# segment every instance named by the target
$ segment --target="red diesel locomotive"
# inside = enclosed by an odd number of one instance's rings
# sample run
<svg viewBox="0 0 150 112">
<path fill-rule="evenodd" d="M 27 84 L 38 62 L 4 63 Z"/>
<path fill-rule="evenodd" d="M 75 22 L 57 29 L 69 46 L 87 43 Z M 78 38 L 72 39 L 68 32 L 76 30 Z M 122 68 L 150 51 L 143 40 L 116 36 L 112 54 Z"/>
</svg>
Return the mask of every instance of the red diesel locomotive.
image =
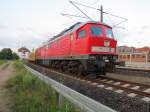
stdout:
<svg viewBox="0 0 150 112">
<path fill-rule="evenodd" d="M 62 71 L 83 75 L 91 74 L 96 74 L 97 78 L 100 75 L 105 75 L 106 72 L 110 72 L 114 71 L 115 67 L 115 63 L 117 58 L 116 49 L 117 42 L 114 38 L 112 30 L 112 27 L 109 26 L 103 23 L 91 21 L 92 22 L 88 22 L 84 23 L 79 22 L 66 29 L 57 35 L 52 38 L 45 44 L 39 48 L 36 49 L 35 54 L 35 60 L 37 64 L 45 65 L 50 67 L 59 69 Z"/>
</svg>

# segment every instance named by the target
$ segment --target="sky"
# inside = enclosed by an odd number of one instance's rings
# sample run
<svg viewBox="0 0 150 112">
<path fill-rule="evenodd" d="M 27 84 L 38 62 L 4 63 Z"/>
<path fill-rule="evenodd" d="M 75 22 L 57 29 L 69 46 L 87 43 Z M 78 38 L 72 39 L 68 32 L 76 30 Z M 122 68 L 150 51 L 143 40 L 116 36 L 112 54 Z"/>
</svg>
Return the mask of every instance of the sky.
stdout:
<svg viewBox="0 0 150 112">
<path fill-rule="evenodd" d="M 8 47 L 16 51 L 20 47 L 24 46 L 30 49 L 36 48 L 53 36 L 57 34 L 62 30 L 66 28 L 79 21 L 84 22 L 88 21 L 87 19 L 83 19 L 79 18 L 62 16 L 60 13 L 64 13 L 73 14 L 77 15 L 84 16 L 83 14 L 79 12 L 76 8 L 71 5 L 68 0 L 0 0 L 0 49 Z M 150 0 L 74 0 L 74 1 L 94 7 L 99 8 L 103 4 L 104 11 L 123 17 L 128 19 L 128 21 L 118 26 L 113 28 L 115 39 L 118 40 L 118 45 L 125 45 L 137 47 L 150 46 L 150 7 L 149 8 Z M 81 9 L 95 21 L 99 21 L 100 16 L 98 11 L 90 9 L 80 6 Z M 104 22 L 112 26 L 122 21 L 121 19 L 113 17 L 109 15 L 104 15 Z"/>
</svg>

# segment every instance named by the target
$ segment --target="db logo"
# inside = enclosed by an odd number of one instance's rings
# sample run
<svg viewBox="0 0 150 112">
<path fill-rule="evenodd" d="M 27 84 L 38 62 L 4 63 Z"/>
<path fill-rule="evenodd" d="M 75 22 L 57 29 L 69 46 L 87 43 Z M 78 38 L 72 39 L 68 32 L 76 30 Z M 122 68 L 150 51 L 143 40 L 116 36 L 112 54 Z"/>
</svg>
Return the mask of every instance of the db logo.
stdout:
<svg viewBox="0 0 150 112">
<path fill-rule="evenodd" d="M 104 46 L 108 47 L 110 45 L 110 41 L 106 40 L 104 42 Z"/>
</svg>

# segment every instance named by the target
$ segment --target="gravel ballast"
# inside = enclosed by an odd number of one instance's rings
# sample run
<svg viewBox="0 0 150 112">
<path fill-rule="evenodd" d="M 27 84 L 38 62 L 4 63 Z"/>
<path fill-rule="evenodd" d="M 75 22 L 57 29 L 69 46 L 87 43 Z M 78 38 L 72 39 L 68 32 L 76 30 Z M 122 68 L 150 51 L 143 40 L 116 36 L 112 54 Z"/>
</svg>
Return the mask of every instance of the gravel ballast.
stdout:
<svg viewBox="0 0 150 112">
<path fill-rule="evenodd" d="M 146 102 L 140 99 L 142 98 L 138 97 L 138 96 L 133 98 L 126 95 L 128 94 L 124 92 L 123 93 L 119 93 L 115 92 L 112 90 L 107 90 L 104 88 L 98 87 L 89 83 L 83 82 L 85 81 L 78 80 L 75 78 L 70 77 L 65 75 L 61 75 L 57 73 L 55 73 L 50 70 L 46 69 L 42 67 L 39 67 L 35 65 L 28 64 L 28 66 L 30 66 L 34 69 L 40 72 L 57 81 L 64 84 L 65 85 L 93 99 L 113 109 L 120 112 L 150 112 L 150 102 Z"/>
</svg>

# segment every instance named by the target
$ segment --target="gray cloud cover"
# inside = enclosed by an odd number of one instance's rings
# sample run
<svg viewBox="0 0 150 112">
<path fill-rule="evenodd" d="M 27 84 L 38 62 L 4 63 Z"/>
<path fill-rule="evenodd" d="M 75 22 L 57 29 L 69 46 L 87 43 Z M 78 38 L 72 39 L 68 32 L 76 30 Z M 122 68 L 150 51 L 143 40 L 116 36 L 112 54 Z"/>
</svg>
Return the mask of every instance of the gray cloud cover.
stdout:
<svg viewBox="0 0 150 112">
<path fill-rule="evenodd" d="M 49 0 L 12 0 L 14 1 L 6 0 L 2 0 L 0 3 L 0 11 L 1 15 L 0 20 L 0 48 L 8 47 L 12 48 L 16 50 L 18 48 L 22 46 L 26 46 L 31 49 L 34 47 L 38 47 L 42 42 L 47 40 L 53 35 L 58 33 L 65 28 L 69 26 L 78 21 L 86 21 L 78 18 L 69 18 L 60 16 L 60 13 L 65 12 L 75 14 L 80 13 L 69 4 L 67 0 L 57 0 L 53 1 Z M 146 13 L 144 12 L 150 10 L 149 3 L 150 5 L 150 1 L 144 0 L 140 1 L 130 0 L 123 1 L 119 0 L 114 1 L 106 0 L 100 0 L 97 3 L 92 5 L 94 7 L 99 7 L 100 3 L 104 5 L 104 10 L 124 17 L 128 18 L 127 22 L 121 25 L 127 29 L 114 29 L 114 33 L 115 37 L 118 41 L 118 45 L 126 45 L 139 47 L 146 46 L 150 46 L 150 24 L 148 23 L 150 19 L 150 13 Z M 99 21 L 99 13 L 91 11 L 85 9 L 88 14 L 95 19 Z M 90 0 L 86 1 L 76 0 L 77 1 L 88 5 L 96 1 Z M 112 21 L 111 17 L 105 14 L 105 20 L 109 23 L 108 21 Z M 109 22 L 115 24 L 121 21 L 119 20 L 113 19 L 117 22 Z"/>
</svg>

